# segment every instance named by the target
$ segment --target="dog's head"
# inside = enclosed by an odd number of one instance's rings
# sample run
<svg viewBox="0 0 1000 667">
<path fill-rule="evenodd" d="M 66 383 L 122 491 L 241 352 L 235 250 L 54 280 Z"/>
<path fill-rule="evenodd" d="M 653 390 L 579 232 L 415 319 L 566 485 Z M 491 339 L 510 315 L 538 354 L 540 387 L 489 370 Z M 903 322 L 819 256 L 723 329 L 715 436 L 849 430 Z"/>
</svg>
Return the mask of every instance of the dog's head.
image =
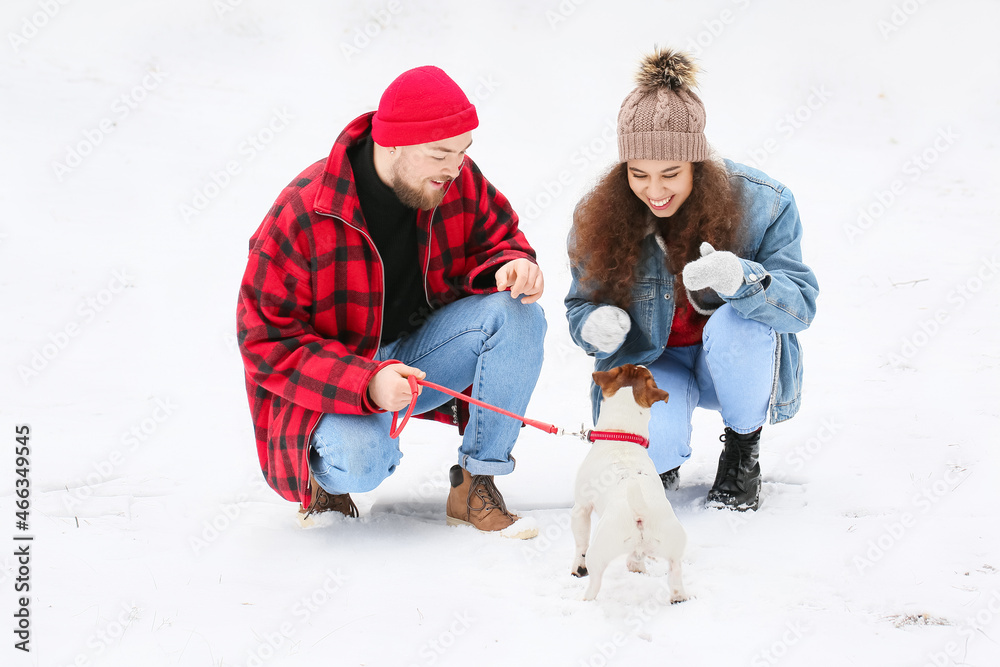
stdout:
<svg viewBox="0 0 1000 667">
<path fill-rule="evenodd" d="M 631 388 L 635 402 L 640 406 L 647 409 L 660 400 L 667 402 L 669 393 L 658 388 L 651 373 L 646 367 L 627 364 L 607 371 L 597 371 L 592 374 L 593 380 L 602 389 L 602 394 L 605 399 L 612 397 L 624 388 Z"/>
</svg>

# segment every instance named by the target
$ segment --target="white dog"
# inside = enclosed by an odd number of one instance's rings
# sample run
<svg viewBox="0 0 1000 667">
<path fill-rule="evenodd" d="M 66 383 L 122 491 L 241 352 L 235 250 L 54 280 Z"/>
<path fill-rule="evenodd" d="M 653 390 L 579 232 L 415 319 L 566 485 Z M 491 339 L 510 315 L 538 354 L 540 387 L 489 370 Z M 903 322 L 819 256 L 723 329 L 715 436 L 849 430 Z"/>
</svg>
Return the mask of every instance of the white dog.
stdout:
<svg viewBox="0 0 1000 667">
<path fill-rule="evenodd" d="M 669 563 L 668 583 L 673 604 L 687 599 L 682 583 L 681 560 L 686 542 L 686 535 L 665 495 L 662 483 L 648 454 L 650 407 L 659 400 L 667 401 L 668 394 L 657 387 L 649 369 L 629 364 L 604 372 L 593 372 L 594 381 L 602 388 L 603 401 L 597 425 L 591 433 L 592 448 L 579 469 L 575 490 L 575 504 L 572 511 L 572 525 L 576 543 L 576 554 L 570 573 L 579 577 L 590 575 L 590 582 L 583 599 L 592 601 L 599 591 L 603 574 L 609 562 L 618 556 L 628 553 L 627 566 L 631 572 L 645 572 L 644 556 L 661 556 Z M 599 513 L 598 525 L 588 549 L 592 511 Z"/>
</svg>

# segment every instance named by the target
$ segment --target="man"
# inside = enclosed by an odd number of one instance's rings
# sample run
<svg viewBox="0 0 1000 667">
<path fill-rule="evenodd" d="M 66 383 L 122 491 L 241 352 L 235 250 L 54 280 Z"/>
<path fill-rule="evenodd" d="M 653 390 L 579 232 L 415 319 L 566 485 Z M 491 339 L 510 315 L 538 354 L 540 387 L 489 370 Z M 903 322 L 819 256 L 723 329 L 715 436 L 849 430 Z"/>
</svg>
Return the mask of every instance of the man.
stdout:
<svg viewBox="0 0 1000 667">
<path fill-rule="evenodd" d="M 466 153 L 478 122 L 476 111 L 458 85 L 439 68 L 426 66 L 404 72 L 385 90 L 377 110 L 353 120 L 338 138 L 328 159 L 310 166 L 284 189 L 250 242 L 250 255 L 238 303 L 238 332 L 260 462 L 268 483 L 285 498 L 300 502 L 303 514 L 333 510 L 355 518 L 359 513 L 349 493 L 370 491 L 395 470 L 402 454 L 390 434 L 391 412 L 406 408 L 412 396 L 407 377 L 414 375 L 523 415 L 540 370 L 546 321 L 537 301 L 543 291 L 543 276 L 506 198 L 489 183 Z M 446 506 L 448 521 L 523 539 L 537 534 L 508 510 L 492 478 L 514 470 L 511 452 L 521 424 L 516 420 L 454 400 L 441 392 L 425 389 L 417 398 L 414 415 L 458 425 L 463 436 Z"/>
</svg>

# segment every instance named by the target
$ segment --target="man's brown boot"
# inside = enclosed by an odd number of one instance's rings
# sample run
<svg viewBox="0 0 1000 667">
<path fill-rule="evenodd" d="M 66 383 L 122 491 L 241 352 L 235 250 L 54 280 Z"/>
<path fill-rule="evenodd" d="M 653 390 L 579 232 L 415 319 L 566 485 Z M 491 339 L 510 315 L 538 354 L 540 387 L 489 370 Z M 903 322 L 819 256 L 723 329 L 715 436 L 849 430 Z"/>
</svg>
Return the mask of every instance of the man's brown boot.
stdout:
<svg viewBox="0 0 1000 667">
<path fill-rule="evenodd" d="M 498 532 L 505 537 L 516 539 L 529 539 L 537 536 L 537 527 L 523 522 L 518 523 L 520 518 L 508 511 L 502 496 L 494 483 L 493 476 L 481 475 L 472 475 L 460 466 L 455 464 L 450 471 L 451 487 L 446 505 L 447 525 L 470 525 L 482 531 Z"/>
<path fill-rule="evenodd" d="M 354 518 L 359 516 L 358 509 L 349 494 L 340 494 L 336 495 L 330 494 L 318 484 L 314 477 L 310 474 L 311 498 L 308 508 L 300 505 L 299 512 L 303 519 L 308 518 L 311 514 L 332 511 L 340 512 L 346 516 Z"/>
</svg>

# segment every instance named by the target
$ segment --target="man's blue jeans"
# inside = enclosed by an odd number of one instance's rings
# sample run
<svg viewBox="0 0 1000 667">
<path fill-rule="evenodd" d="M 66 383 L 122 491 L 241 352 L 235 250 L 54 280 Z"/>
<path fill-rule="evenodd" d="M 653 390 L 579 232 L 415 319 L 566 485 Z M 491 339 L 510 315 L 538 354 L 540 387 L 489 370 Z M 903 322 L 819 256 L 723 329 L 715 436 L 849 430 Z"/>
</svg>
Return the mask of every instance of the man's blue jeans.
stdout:
<svg viewBox="0 0 1000 667">
<path fill-rule="evenodd" d="M 704 329 L 702 344 L 676 348 L 668 347 L 658 359 L 648 366 L 658 386 L 669 393 L 668 403 L 656 403 L 651 410 L 649 453 L 659 473 L 678 467 L 691 456 L 691 419 L 695 406 L 721 412 L 724 425 L 739 433 L 750 433 L 762 426 L 766 418 L 773 384 L 776 337 L 774 330 L 759 322 L 743 318 L 730 305 L 725 304 L 711 315 Z"/>
<path fill-rule="evenodd" d="M 376 361 L 395 359 L 426 372 L 426 380 L 458 392 L 472 386 L 472 397 L 523 416 L 541 369 L 546 322 L 539 304 L 523 304 L 505 291 L 492 294 L 467 296 L 432 313 L 425 323 L 411 334 L 379 348 Z M 318 483 L 331 494 L 371 491 L 396 470 L 402 456 L 398 440 L 390 439 L 391 413 L 367 415 L 323 415 L 311 440 L 309 467 Z M 509 473 L 515 468 L 511 452 L 520 430 L 520 421 L 472 405 L 457 462 L 472 474 L 501 475 Z M 426 412 L 452 400 L 449 395 L 423 387 L 413 414 Z"/>
</svg>

